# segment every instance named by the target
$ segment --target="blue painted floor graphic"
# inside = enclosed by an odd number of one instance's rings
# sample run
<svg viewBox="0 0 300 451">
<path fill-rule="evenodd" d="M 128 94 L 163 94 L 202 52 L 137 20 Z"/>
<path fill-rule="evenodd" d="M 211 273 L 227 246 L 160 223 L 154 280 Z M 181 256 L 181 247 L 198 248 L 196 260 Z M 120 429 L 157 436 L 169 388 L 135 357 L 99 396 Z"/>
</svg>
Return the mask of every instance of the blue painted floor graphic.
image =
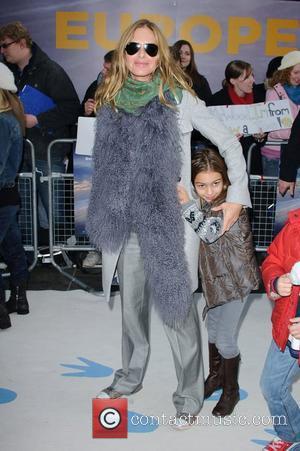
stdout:
<svg viewBox="0 0 300 451">
<path fill-rule="evenodd" d="M 68 368 L 80 370 L 80 372 L 70 373 L 63 373 L 62 376 L 79 377 L 105 377 L 111 375 L 114 369 L 82 357 L 77 358 L 86 365 L 64 364 L 60 365 Z M 159 428 L 159 423 L 155 416 L 149 416 L 132 411 L 128 411 L 128 433 L 149 433 L 153 432 Z M 17 393 L 11 390 L 0 387 L 0 404 L 8 403 L 13 401 L 17 398 Z M 254 439 L 250 440 L 257 445 L 264 446 L 271 440 Z M 221 390 L 217 390 L 207 401 L 217 401 L 221 395 Z M 240 389 L 240 394 L 241 400 L 247 398 L 248 394 L 245 390 Z M 274 436 L 276 432 L 272 429 L 264 429 L 265 432 Z"/>
<path fill-rule="evenodd" d="M 154 432 L 159 426 L 158 420 L 153 416 L 148 416 L 132 411 L 128 411 L 128 432 L 131 433 L 145 433 Z"/>
<path fill-rule="evenodd" d="M 93 377 L 97 378 L 110 376 L 113 372 L 113 368 L 106 366 L 94 361 L 89 360 L 83 357 L 77 357 L 77 359 L 84 363 L 84 365 L 72 364 L 60 364 L 61 366 L 75 370 L 80 370 L 76 372 L 61 373 L 62 376 L 71 377 Z M 128 432 L 135 433 L 147 433 L 155 431 L 160 426 L 155 416 L 148 416 L 135 412 L 128 411 Z M 221 395 L 221 390 L 216 390 L 207 401 L 218 401 Z M 240 388 L 240 400 L 244 400 L 248 397 L 248 393 L 244 390 Z"/>
<path fill-rule="evenodd" d="M 84 363 L 84 365 L 72 364 L 60 364 L 61 366 L 75 370 L 80 370 L 76 372 L 61 373 L 62 376 L 71 377 L 89 377 L 94 378 L 99 377 L 105 377 L 109 376 L 114 372 L 113 368 L 106 366 L 94 361 L 92 361 L 83 357 L 77 357 L 77 359 Z M 151 417 L 135 412 L 128 411 L 128 432 L 135 433 L 147 433 L 155 431 L 159 426 L 158 422 L 155 417 Z"/>
<path fill-rule="evenodd" d="M 86 365 L 66 364 L 60 364 L 61 366 L 75 370 L 79 370 L 78 372 L 74 372 L 64 373 L 60 374 L 63 376 L 74 377 L 86 377 L 97 378 L 110 376 L 113 372 L 112 368 L 93 361 L 87 359 L 83 357 L 78 357 L 78 359 Z"/>
<path fill-rule="evenodd" d="M 17 396 L 17 393 L 11 390 L 4 388 L 0 387 L 0 404 L 9 403 L 15 400 Z"/>
</svg>

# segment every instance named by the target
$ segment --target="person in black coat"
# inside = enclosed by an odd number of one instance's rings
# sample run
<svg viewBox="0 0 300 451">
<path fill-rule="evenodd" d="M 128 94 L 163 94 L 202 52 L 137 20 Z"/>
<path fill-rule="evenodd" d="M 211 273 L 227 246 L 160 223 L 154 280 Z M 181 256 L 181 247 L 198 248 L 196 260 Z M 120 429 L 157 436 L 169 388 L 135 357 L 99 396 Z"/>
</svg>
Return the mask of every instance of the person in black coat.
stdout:
<svg viewBox="0 0 300 451">
<path fill-rule="evenodd" d="M 282 58 L 282 56 L 278 56 L 271 59 L 268 64 L 265 78 L 264 82 L 255 85 L 256 92 L 260 93 L 259 95 L 263 98 L 265 98 L 266 92 L 269 87 L 270 87 L 269 83 L 272 78 L 273 75 L 281 64 Z"/>
<path fill-rule="evenodd" d="M 0 28 L 1 53 L 3 57 L 3 61 L 13 72 L 19 95 L 26 85 L 36 89 L 52 99 L 55 106 L 44 112 L 33 114 L 25 113 L 26 127 L 26 136 L 34 145 L 37 172 L 41 175 L 48 176 L 47 157 L 47 148 L 50 142 L 56 139 L 73 137 L 72 131 L 78 117 L 80 104 L 76 91 L 70 79 L 62 67 L 54 61 L 34 43 L 27 29 L 19 22 L 13 22 Z M 65 159 L 71 152 L 70 144 L 61 143 L 54 146 L 51 154 L 52 168 L 55 172 L 65 172 Z M 37 189 L 43 208 L 39 209 L 40 225 L 44 228 L 48 229 L 48 213 L 49 209 L 48 192 L 48 187 L 46 182 L 41 183 L 40 178 L 37 176 Z M 31 161 L 25 155 L 24 170 L 31 170 Z M 26 113 L 26 105 L 24 107 Z"/>
<path fill-rule="evenodd" d="M 95 116 L 94 111 L 95 103 L 94 99 L 96 91 L 98 86 L 104 79 L 109 71 L 110 70 L 114 54 L 114 50 L 111 50 L 104 55 L 103 67 L 96 80 L 91 83 L 87 89 L 82 102 L 81 106 L 80 115 L 93 117 Z"/>
<path fill-rule="evenodd" d="M 171 48 L 171 52 L 175 60 L 179 63 L 181 67 L 191 80 L 193 89 L 198 97 L 202 100 L 207 104 L 212 94 L 210 86 L 208 81 L 203 75 L 199 73 L 195 60 L 194 51 L 192 46 L 189 41 L 183 40 L 179 40 L 175 42 Z M 191 147 L 192 153 L 202 148 L 206 147 L 209 142 L 206 138 L 201 135 L 197 130 L 193 130 L 191 138 Z"/>
<path fill-rule="evenodd" d="M 207 104 L 211 106 L 226 105 L 244 105 L 262 102 L 265 100 L 265 96 L 261 89 L 257 89 L 254 83 L 253 69 L 249 63 L 239 60 L 234 60 L 227 65 L 225 71 L 225 78 L 222 84 L 223 88 L 211 96 Z M 254 143 L 259 143 L 264 141 L 265 133 L 248 136 L 241 136 L 240 141 L 243 148 L 243 152 L 246 160 L 247 161 L 249 147 Z M 262 174 L 262 166 L 259 145 L 258 144 L 252 156 L 250 172 L 252 174 Z"/>
<path fill-rule="evenodd" d="M 210 97 L 212 93 L 209 84 L 207 80 L 203 75 L 199 73 L 195 60 L 194 51 L 191 45 L 188 41 L 184 40 L 179 40 L 173 44 L 172 49 L 172 53 L 175 60 L 179 62 L 183 70 L 188 74 L 192 81 L 192 87 L 199 98 L 206 103 Z"/>
<path fill-rule="evenodd" d="M 298 168 L 300 167 L 300 112 L 299 112 L 293 123 L 289 140 L 287 146 L 282 146 L 282 150 L 280 162 L 280 170 L 278 186 L 279 192 L 284 196 L 288 190 L 293 198 L 295 187 L 295 180 L 296 182 Z"/>
</svg>

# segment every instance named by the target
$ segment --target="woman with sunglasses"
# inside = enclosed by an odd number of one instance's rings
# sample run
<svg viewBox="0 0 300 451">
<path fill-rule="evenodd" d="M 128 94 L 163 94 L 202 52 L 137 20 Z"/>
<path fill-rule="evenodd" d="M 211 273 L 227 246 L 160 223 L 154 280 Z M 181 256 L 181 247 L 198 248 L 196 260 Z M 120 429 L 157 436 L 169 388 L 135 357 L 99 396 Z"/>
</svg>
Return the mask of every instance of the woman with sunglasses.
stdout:
<svg viewBox="0 0 300 451">
<path fill-rule="evenodd" d="M 134 23 L 124 32 L 119 41 L 110 74 L 99 87 L 96 93 L 97 124 L 94 151 L 94 169 L 88 215 L 88 228 L 90 239 L 102 253 L 103 263 L 103 287 L 105 298 L 109 300 L 111 284 L 116 267 L 119 275 L 122 306 L 122 368 L 116 372 L 112 384 L 98 394 L 99 398 L 117 398 L 131 395 L 141 390 L 150 352 L 149 335 L 149 318 L 150 298 L 154 304 L 165 326 L 166 333 L 172 349 L 178 382 L 173 398 L 177 413 L 174 427 L 185 428 L 192 424 L 202 405 L 203 399 L 203 370 L 199 321 L 197 307 L 193 299 L 193 292 L 198 288 L 198 236 L 183 222 L 179 203 L 176 197 L 177 184 L 180 179 L 190 194 L 191 188 L 191 165 L 190 134 L 194 127 L 218 146 L 227 164 L 231 183 L 226 202 L 219 207 L 224 211 L 225 231 L 237 220 L 242 205 L 250 205 L 245 164 L 239 142 L 207 110 L 204 103 L 197 98 L 187 83 L 181 68 L 173 60 L 166 40 L 157 26 L 153 23 L 143 19 Z"/>
</svg>

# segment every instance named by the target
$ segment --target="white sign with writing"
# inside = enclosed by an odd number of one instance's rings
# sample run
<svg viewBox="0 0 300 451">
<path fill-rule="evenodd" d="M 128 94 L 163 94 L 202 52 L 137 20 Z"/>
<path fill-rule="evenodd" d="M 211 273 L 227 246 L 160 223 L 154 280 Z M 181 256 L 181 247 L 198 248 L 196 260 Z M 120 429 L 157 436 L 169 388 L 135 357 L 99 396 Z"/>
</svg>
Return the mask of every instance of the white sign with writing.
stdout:
<svg viewBox="0 0 300 451">
<path fill-rule="evenodd" d="M 242 105 L 214 106 L 208 107 L 211 113 L 216 116 L 235 134 L 242 134 L 246 135 L 283 129 L 291 128 L 293 121 L 288 100 L 277 100 L 263 103 L 258 103 L 247 105 Z"/>
</svg>

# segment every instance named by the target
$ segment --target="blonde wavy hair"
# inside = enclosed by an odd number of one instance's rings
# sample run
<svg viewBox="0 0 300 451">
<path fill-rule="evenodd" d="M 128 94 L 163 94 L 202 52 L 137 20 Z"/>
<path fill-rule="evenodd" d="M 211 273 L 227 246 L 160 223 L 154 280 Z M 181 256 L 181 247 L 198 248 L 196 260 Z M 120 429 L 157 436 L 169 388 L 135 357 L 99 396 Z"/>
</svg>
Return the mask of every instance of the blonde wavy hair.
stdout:
<svg viewBox="0 0 300 451">
<path fill-rule="evenodd" d="M 23 107 L 17 95 L 7 90 L 0 88 L 0 113 L 5 112 L 12 111 L 14 115 L 19 122 L 22 130 L 23 136 L 25 135 L 25 119 Z"/>
<path fill-rule="evenodd" d="M 108 75 L 102 83 L 98 86 L 95 96 L 96 110 L 105 104 L 109 104 L 115 108 L 115 99 L 118 93 L 122 88 L 129 74 L 126 64 L 125 55 L 125 49 L 128 43 L 132 41 L 133 36 L 136 30 L 145 27 L 149 29 L 153 32 L 158 49 L 159 62 L 155 73 L 159 73 L 161 80 L 159 88 L 159 96 L 160 102 L 168 106 L 172 106 L 167 100 L 164 94 L 163 88 L 166 84 L 175 97 L 175 90 L 177 86 L 189 91 L 193 95 L 195 95 L 191 87 L 191 80 L 178 65 L 171 54 L 168 44 L 165 38 L 159 28 L 156 24 L 146 19 L 140 19 L 128 27 L 122 35 L 115 50 L 111 68 Z"/>
</svg>

